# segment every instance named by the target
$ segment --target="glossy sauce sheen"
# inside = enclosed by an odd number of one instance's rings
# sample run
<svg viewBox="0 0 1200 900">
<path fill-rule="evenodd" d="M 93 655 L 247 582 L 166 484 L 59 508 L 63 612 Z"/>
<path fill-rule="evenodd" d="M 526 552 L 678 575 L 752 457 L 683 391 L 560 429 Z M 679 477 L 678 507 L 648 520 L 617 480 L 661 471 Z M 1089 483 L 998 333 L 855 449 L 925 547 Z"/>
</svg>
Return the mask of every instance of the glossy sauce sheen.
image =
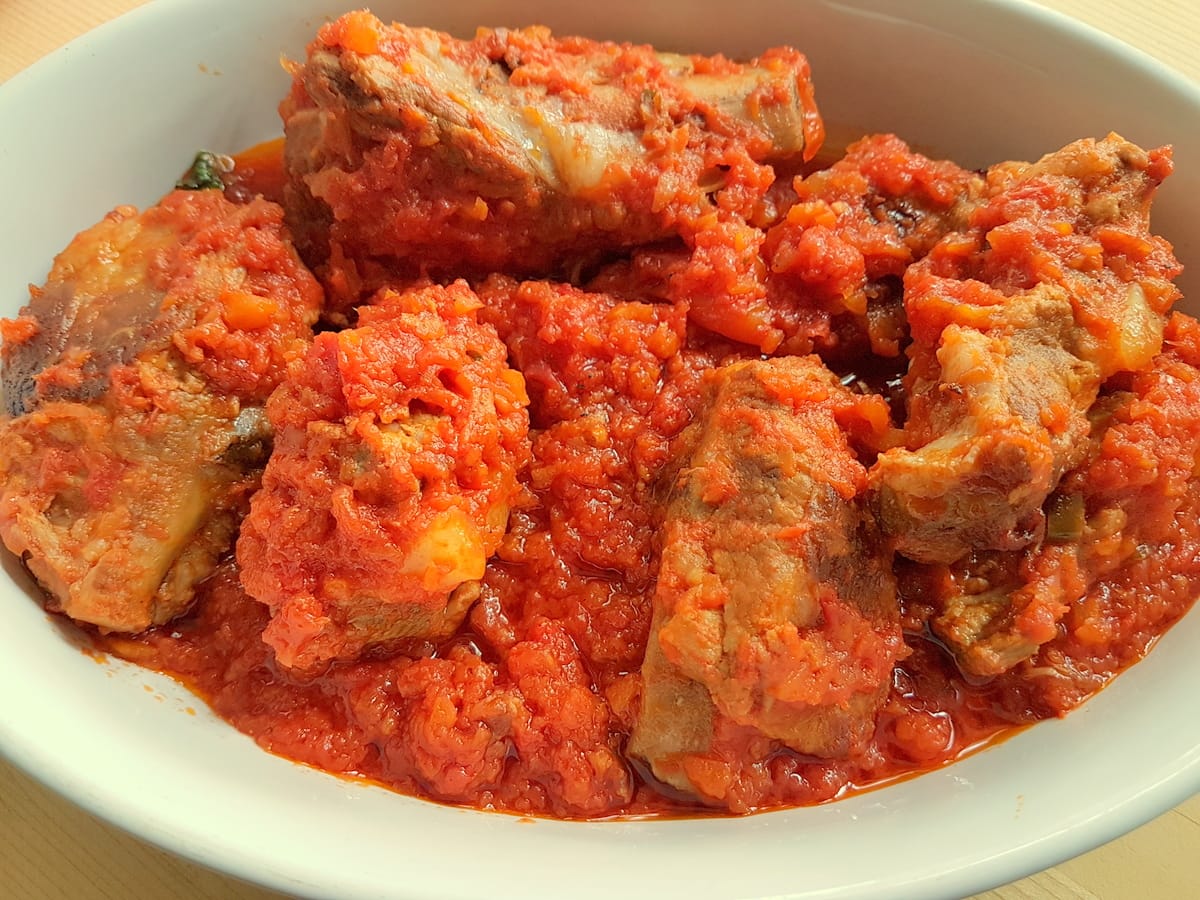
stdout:
<svg viewBox="0 0 1200 900">
<path fill-rule="evenodd" d="M 178 677 L 207 700 L 216 713 L 274 753 L 336 773 L 363 777 L 415 795 L 488 809 L 571 818 L 702 815 L 714 812 L 661 789 L 622 754 L 637 708 L 654 579 L 654 490 L 672 443 L 692 415 L 702 372 L 749 352 L 712 336 L 689 332 L 683 313 L 671 305 L 622 301 L 617 295 L 580 291 L 567 302 L 534 286 L 499 282 L 480 288 L 481 297 L 504 297 L 489 315 L 530 385 L 534 456 L 525 480 L 534 500 L 513 512 L 505 541 L 488 565 L 482 595 L 459 632 L 441 644 L 414 642 L 385 657 L 333 664 L 319 674 L 301 677 L 278 666 L 260 636 L 268 621 L 268 610 L 243 592 L 232 560 L 210 578 L 190 615 L 134 638 L 98 637 L 111 652 Z M 1200 326 L 1178 315 L 1168 325 L 1165 353 L 1151 369 L 1107 388 L 1113 419 L 1079 486 L 1092 508 L 1122 506 L 1130 524 L 1104 546 L 1079 551 L 1081 595 L 1033 660 L 987 682 L 964 677 L 930 634 L 928 596 L 955 573 L 904 562 L 897 565 L 908 654 L 895 668 L 892 685 L 866 749 L 845 760 L 818 760 L 781 749 L 745 772 L 745 812 L 825 801 L 941 766 L 1039 719 L 1065 714 L 1146 653 L 1161 633 L 1190 607 L 1200 578 L 1200 504 L 1194 482 L 1200 426 Z M 283 179 L 277 142 L 243 154 L 227 196 L 278 195 Z M 1124 541 L 1138 548 L 1111 563 L 1113 547 Z M 871 371 L 868 382 L 885 383 L 889 374 Z"/>
</svg>

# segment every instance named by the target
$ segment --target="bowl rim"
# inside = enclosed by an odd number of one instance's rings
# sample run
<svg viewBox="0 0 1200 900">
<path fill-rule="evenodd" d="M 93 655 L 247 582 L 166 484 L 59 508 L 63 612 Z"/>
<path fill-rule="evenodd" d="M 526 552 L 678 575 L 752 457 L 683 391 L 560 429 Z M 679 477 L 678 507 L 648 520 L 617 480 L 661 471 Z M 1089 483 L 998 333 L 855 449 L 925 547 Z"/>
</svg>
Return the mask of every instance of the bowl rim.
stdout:
<svg viewBox="0 0 1200 900">
<path fill-rule="evenodd" d="M 32 734 L 23 734 L 0 716 L 0 753 L 31 777 L 96 816 L 141 839 L 201 865 L 256 884 L 309 896 L 325 896 L 327 885 L 307 883 L 288 872 L 266 867 L 253 849 L 232 847 L 206 828 L 180 829 L 178 821 L 158 809 L 148 817 L 145 805 L 103 785 L 94 784 L 65 756 L 48 755 Z M 920 888 L 930 896 L 954 897 L 1008 882 L 1042 870 L 1106 842 L 1141 825 L 1200 791 L 1200 746 L 1174 772 L 1123 796 L 1091 819 L 1012 851 L 1022 853 L 1016 866 L 1010 853 L 975 861 L 969 867 L 868 888 L 861 897 L 893 897 L 898 890 Z M 975 4 L 1022 18 L 1065 39 L 1084 42 L 1138 70 L 1142 75 L 1200 110 L 1200 85 L 1146 52 L 1078 19 L 1030 0 L 975 0 Z M 41 58 L 0 85 L 0 108 L 18 94 L 34 90 L 47 73 L 72 66 L 74 60 L 124 42 L 129 28 L 145 28 L 173 18 L 181 8 L 202 6 L 201 0 L 153 0 L 104 23 Z M 554 825 L 574 829 L 610 828 L 609 822 L 567 822 Z M 347 896 L 376 896 L 369 886 L 346 884 Z M 506 815 L 430 805 L 461 816 Z M 934 4 L 953 5 L 952 0 L 930 0 Z M 469 896 L 448 890 L 442 896 Z"/>
</svg>

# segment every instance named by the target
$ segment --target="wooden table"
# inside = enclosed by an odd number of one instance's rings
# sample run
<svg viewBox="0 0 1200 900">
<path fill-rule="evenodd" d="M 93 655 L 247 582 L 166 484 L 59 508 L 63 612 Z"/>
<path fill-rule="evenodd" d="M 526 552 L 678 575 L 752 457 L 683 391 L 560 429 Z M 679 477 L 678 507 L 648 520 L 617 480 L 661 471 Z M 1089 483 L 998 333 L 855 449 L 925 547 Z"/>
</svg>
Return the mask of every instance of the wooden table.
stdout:
<svg viewBox="0 0 1200 900">
<path fill-rule="evenodd" d="M 237 882 L 160 851 L 94 819 L 0 760 L 0 896 L 23 900 L 110 898 L 261 900 L 279 895 Z M 979 895 L 988 900 L 1074 900 L 1173 900 L 1200 896 L 1200 799 L 1198 795 L 1138 830 L 1103 847 L 1022 881 Z M 1193 0 L 1041 0 L 1045 5 L 1066 12 L 1143 49 L 1200 82 L 1200 57 L 1194 53 L 1194 36 L 1200 32 L 1200 5 Z M 0 82 L 77 35 L 133 7 L 143 0 L 3 0 L 0 4 Z"/>
</svg>

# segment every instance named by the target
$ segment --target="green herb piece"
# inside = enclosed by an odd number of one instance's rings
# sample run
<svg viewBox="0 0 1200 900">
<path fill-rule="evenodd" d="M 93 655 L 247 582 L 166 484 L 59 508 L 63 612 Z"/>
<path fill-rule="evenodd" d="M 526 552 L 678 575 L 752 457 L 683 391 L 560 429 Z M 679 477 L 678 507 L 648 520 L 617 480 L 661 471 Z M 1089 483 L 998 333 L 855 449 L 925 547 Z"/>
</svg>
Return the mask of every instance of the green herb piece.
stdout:
<svg viewBox="0 0 1200 900">
<path fill-rule="evenodd" d="M 1046 507 L 1046 517 L 1047 521 L 1046 536 L 1048 540 L 1056 542 L 1066 542 L 1077 541 L 1082 537 L 1085 521 L 1085 508 L 1083 498 L 1080 494 L 1055 494 L 1050 497 Z"/>
<path fill-rule="evenodd" d="M 202 150 L 197 153 L 191 166 L 180 180 L 176 181 L 176 188 L 187 190 L 225 189 L 225 184 L 221 176 L 230 173 L 233 168 L 232 160 L 226 156 Z"/>
</svg>

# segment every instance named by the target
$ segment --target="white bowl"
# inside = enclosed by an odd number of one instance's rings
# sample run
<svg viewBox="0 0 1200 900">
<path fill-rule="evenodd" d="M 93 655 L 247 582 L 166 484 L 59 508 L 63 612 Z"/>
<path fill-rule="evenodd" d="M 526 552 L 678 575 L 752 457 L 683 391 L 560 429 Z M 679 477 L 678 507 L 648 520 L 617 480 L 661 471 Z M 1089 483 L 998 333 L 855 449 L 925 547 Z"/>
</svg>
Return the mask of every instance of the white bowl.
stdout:
<svg viewBox="0 0 1200 900">
<path fill-rule="evenodd" d="M 835 804 L 743 819 L 589 823 L 535 822 L 438 806 L 321 774 L 265 754 L 168 679 L 118 661 L 98 664 L 40 610 L 16 564 L 6 554 L 0 587 L 5 623 L 0 661 L 0 751 L 81 805 L 150 841 L 215 868 L 296 894 L 346 897 L 459 897 L 768 896 L 825 897 L 961 896 L 1040 870 L 1133 828 L 1200 789 L 1200 725 L 1191 691 L 1200 681 L 1200 613 L 1182 621 L 1146 660 L 1065 720 L 1045 722 L 949 768 Z M 797 45 L 812 59 L 821 107 L 829 121 L 896 132 L 922 148 L 976 167 L 1004 158 L 1032 158 L 1078 137 L 1116 130 L 1142 145 L 1174 143 L 1178 168 L 1156 205 L 1157 224 L 1195 271 L 1182 279 L 1185 290 L 1200 298 L 1200 236 L 1189 227 L 1200 186 L 1200 91 L 1117 41 L 1026 3 L 935 0 L 898 5 L 879 0 L 844 2 L 610 0 L 589 4 L 511 0 L 416 2 L 375 3 L 380 15 L 469 34 L 476 25 L 545 22 L 560 31 L 653 42 L 664 48 L 748 55 L 782 42 Z M 0 193 L 7 210 L 0 223 L 0 314 L 12 315 L 68 238 L 118 203 L 151 203 L 198 147 L 237 149 L 279 132 L 275 106 L 287 86 L 278 55 L 298 55 L 323 18 L 343 10 L 334 0 L 161 1 L 99 29 L 13 79 L 0 90 Z"/>
</svg>

